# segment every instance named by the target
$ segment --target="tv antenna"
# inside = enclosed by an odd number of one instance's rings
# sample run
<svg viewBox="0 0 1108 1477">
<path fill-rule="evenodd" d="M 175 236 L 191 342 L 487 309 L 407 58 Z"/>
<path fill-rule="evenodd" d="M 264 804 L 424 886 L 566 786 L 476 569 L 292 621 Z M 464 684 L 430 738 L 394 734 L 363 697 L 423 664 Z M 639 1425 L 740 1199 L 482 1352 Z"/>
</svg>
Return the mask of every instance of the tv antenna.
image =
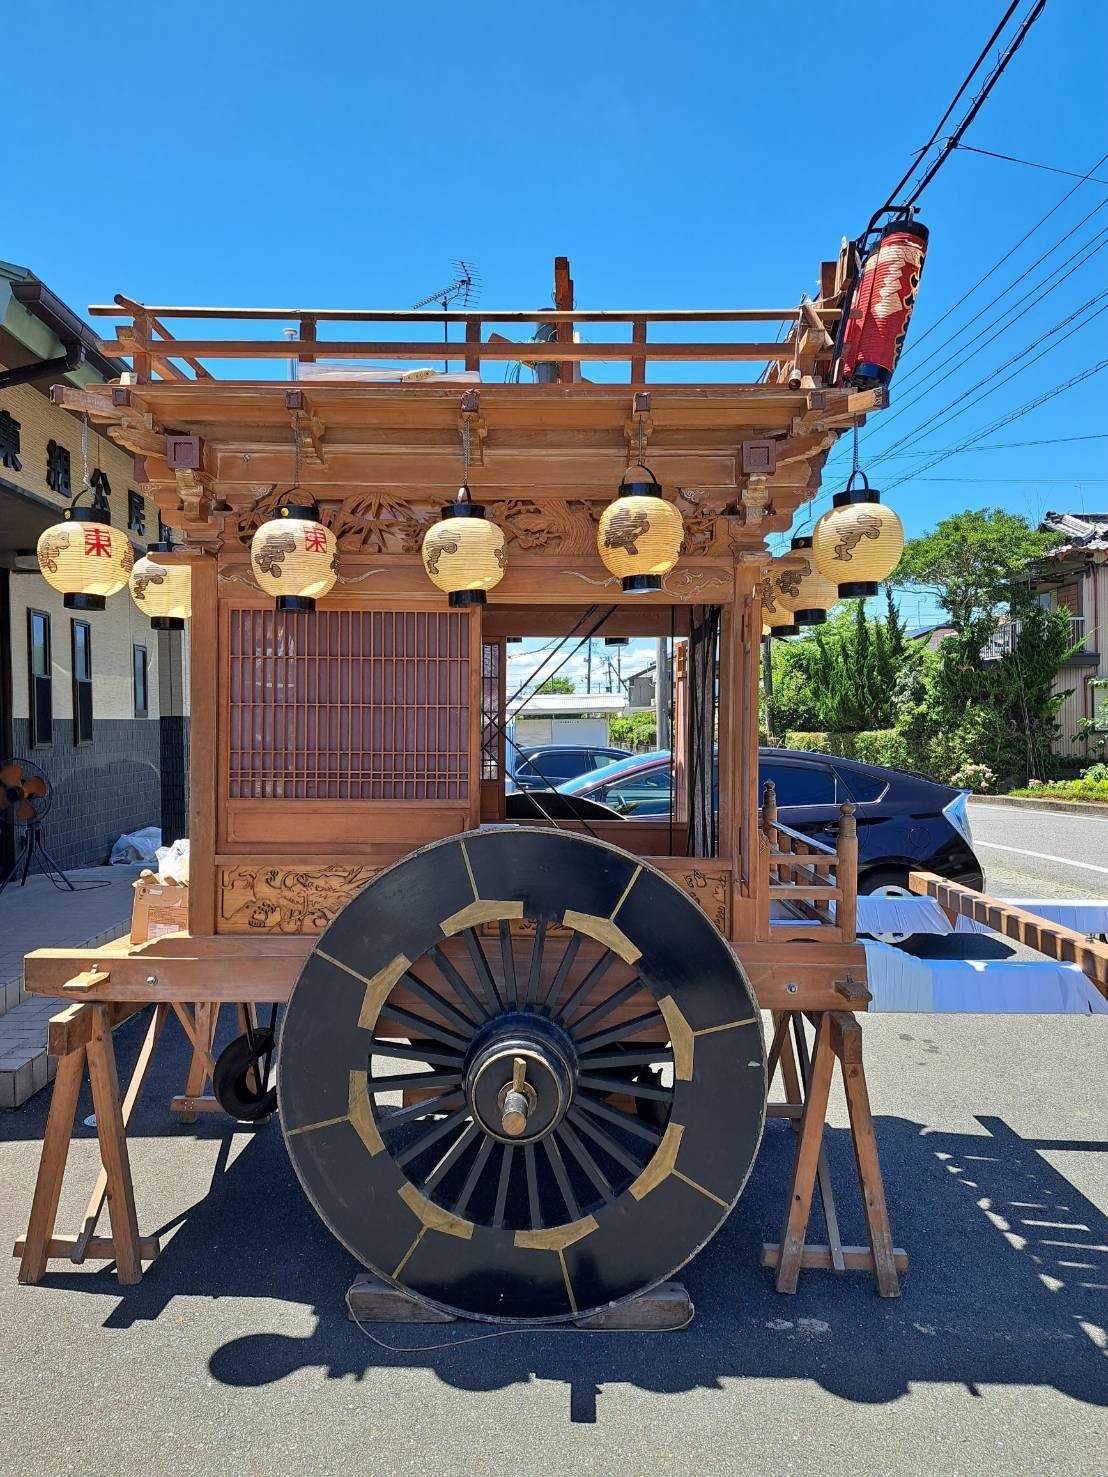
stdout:
<svg viewBox="0 0 1108 1477">
<path fill-rule="evenodd" d="M 481 287 L 481 279 L 472 263 L 458 258 L 453 263 L 456 274 L 452 281 L 412 305 L 413 312 L 437 303 L 445 313 L 453 303 L 464 309 L 476 303 Z M 449 320 L 443 320 L 444 342 L 449 344 Z M 445 360 L 444 367 L 449 372 L 449 360 Z"/>
</svg>

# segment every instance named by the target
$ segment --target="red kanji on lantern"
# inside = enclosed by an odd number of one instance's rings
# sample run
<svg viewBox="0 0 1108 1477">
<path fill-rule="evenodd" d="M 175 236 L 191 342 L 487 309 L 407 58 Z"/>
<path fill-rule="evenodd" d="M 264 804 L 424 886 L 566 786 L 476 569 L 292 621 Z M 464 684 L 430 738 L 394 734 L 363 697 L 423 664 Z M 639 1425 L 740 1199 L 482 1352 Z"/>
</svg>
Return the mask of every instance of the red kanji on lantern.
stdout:
<svg viewBox="0 0 1108 1477">
<path fill-rule="evenodd" d="M 306 552 L 325 552 L 327 546 L 325 529 L 318 526 L 305 528 L 304 533 L 304 543 Z"/>
<path fill-rule="evenodd" d="M 112 550 L 110 531 L 96 526 L 84 528 L 84 554 L 110 558 Z"/>
</svg>

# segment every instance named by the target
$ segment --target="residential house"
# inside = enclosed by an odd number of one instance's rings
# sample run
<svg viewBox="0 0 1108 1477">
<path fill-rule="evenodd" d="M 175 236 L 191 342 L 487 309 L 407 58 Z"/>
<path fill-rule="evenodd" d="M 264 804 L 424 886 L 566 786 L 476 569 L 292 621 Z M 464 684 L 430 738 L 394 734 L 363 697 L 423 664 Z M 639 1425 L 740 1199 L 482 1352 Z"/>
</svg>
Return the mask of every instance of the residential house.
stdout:
<svg viewBox="0 0 1108 1477">
<path fill-rule="evenodd" d="M 155 632 L 125 590 L 110 598 L 104 611 L 70 611 L 38 572 L 36 540 L 83 487 L 86 473 L 109 498 L 112 526 L 127 531 L 139 552 L 159 537 L 159 512 L 134 486 L 132 456 L 50 400 L 50 387 L 58 382 L 81 386 L 117 378 L 126 366 L 102 354 L 94 331 L 29 270 L 0 262 L 0 764 L 16 755 L 40 765 L 54 790 L 45 830 L 46 846 L 63 867 L 103 861 L 120 833 L 159 824 L 168 840 L 186 833 L 187 651 L 181 632 Z M 0 878 L 6 871 L 19 839 L 9 812 L 0 826 Z"/>
</svg>

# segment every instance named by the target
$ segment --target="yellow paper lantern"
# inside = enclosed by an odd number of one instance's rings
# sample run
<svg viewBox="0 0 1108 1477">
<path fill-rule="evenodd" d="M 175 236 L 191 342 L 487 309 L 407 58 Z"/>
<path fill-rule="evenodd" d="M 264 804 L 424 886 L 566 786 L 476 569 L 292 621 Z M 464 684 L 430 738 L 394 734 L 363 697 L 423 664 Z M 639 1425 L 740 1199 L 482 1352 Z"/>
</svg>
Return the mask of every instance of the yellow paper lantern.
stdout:
<svg viewBox="0 0 1108 1477">
<path fill-rule="evenodd" d="M 191 615 L 191 571 L 187 565 L 163 563 L 152 556 L 171 552 L 173 547 L 168 541 L 150 544 L 146 553 L 136 561 L 128 581 L 130 592 L 138 609 L 150 619 L 152 628 L 156 630 L 180 630 Z"/>
<path fill-rule="evenodd" d="M 790 548 L 792 556 L 777 576 L 776 581 L 782 600 L 793 613 L 794 623 L 799 626 L 814 626 L 825 622 L 827 612 L 839 599 L 837 587 L 819 571 L 815 564 L 812 536 L 797 536 L 792 539 Z"/>
<path fill-rule="evenodd" d="M 422 558 L 427 575 L 435 586 L 448 594 L 450 607 L 457 608 L 486 604 L 486 592 L 502 581 L 507 565 L 505 535 L 500 527 L 486 519 L 484 507 L 472 502 L 468 486 L 462 485 L 454 502 L 443 506 L 440 521 L 428 529 L 422 542 Z"/>
<path fill-rule="evenodd" d="M 762 610 L 764 632 L 776 637 L 799 634 L 799 626 L 795 624 L 793 613 L 785 604 L 783 593 L 778 582 L 780 571 L 773 563 L 761 582 Z"/>
<path fill-rule="evenodd" d="M 38 537 L 37 552 L 40 570 L 47 584 L 64 595 L 63 605 L 69 610 L 103 611 L 107 597 L 122 589 L 134 564 L 134 553 L 129 538 L 106 521 L 107 507 L 101 503 L 88 507 L 70 507 L 63 515 L 63 521 L 49 527 Z"/>
<path fill-rule="evenodd" d="M 818 521 L 813 531 L 813 549 L 818 570 L 836 585 L 839 598 L 865 598 L 876 594 L 880 583 L 889 577 L 899 562 L 904 546 L 903 528 L 895 511 L 880 504 L 880 493 L 870 488 L 864 473 L 853 473 L 845 489 L 834 496 L 832 509 Z M 856 476 L 861 476 L 864 485 L 860 490 L 853 487 Z"/>
<path fill-rule="evenodd" d="M 253 536 L 250 553 L 255 580 L 264 591 L 275 596 L 278 610 L 314 611 L 316 601 L 329 593 L 337 580 L 337 548 L 334 534 L 319 521 L 316 504 L 286 502 L 279 507 L 278 516 L 261 525 Z"/>
<path fill-rule="evenodd" d="M 661 590 L 663 576 L 675 566 L 683 549 L 684 533 L 682 516 L 676 507 L 662 498 L 662 490 L 649 468 L 635 469 L 641 479 L 627 484 L 625 473 L 614 501 L 606 507 L 600 518 L 597 538 L 598 552 L 606 568 L 621 579 L 623 592 L 633 594 Z M 641 472 L 648 473 L 649 481 L 641 477 Z"/>
</svg>

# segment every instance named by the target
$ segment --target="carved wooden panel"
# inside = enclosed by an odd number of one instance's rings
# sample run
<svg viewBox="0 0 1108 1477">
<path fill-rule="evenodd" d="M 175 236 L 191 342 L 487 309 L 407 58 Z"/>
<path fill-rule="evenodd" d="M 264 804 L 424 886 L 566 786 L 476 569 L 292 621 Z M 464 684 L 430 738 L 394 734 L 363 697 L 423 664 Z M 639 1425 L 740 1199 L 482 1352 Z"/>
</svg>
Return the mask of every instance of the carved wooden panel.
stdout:
<svg viewBox="0 0 1108 1477">
<path fill-rule="evenodd" d="M 247 865 L 220 868 L 218 931 L 222 933 L 317 934 L 323 931 L 345 906 L 381 869 L 375 866 L 338 864 L 324 867 L 306 867 Z"/>
<path fill-rule="evenodd" d="M 727 864 L 707 859 L 693 858 L 678 860 L 667 858 L 654 861 L 666 874 L 693 899 L 706 914 L 720 933 L 726 938 L 730 936 L 732 873 Z"/>
</svg>

